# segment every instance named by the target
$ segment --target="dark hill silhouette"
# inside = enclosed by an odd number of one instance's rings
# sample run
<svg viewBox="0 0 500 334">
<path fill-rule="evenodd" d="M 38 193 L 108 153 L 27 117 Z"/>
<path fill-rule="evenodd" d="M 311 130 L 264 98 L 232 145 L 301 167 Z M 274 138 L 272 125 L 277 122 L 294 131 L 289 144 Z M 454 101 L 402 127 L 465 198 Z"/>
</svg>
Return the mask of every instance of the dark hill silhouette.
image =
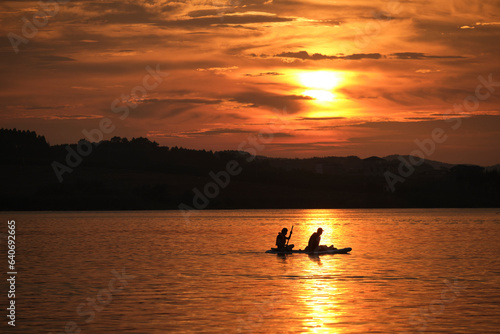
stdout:
<svg viewBox="0 0 500 334">
<path fill-rule="evenodd" d="M 426 158 L 425 163 L 431 166 L 435 169 L 437 170 L 442 169 L 448 169 L 454 166 L 453 164 L 445 163 L 437 161 L 427 159 Z M 406 159 L 407 160 L 409 160 L 410 156 L 408 155 L 392 155 L 384 157 L 385 160 L 391 161 L 398 160 L 398 157 L 402 157 Z"/>
<path fill-rule="evenodd" d="M 39 163 L 50 156 L 50 147 L 43 136 L 38 136 L 34 131 L 30 131 L 11 129 L 13 130 L 1 128 L 0 131 L 0 164 L 22 164 Z"/>
<path fill-rule="evenodd" d="M 64 164 L 68 154 L 68 145 L 49 145 L 44 138 L 31 131 L 8 130 L 0 129 L 0 162 L 3 190 L 0 196 L 0 210 L 120 210 L 143 209 L 177 209 L 181 203 L 193 208 L 196 190 L 203 192 L 206 185 L 214 181 L 212 176 L 226 170 L 231 160 L 241 168 L 241 173 L 231 176 L 229 184 L 220 188 L 217 195 L 207 200 L 206 209 L 261 208 L 366 208 L 399 207 L 498 207 L 500 200 L 500 174 L 498 168 L 486 168 L 468 165 L 450 165 L 428 160 L 417 168 L 404 182 L 397 184 L 395 192 L 389 192 L 384 174 L 388 171 L 397 173 L 399 166 L 398 156 L 361 158 L 355 156 L 341 157 L 320 157 L 304 159 L 287 159 L 258 156 L 253 159 L 248 153 L 237 151 L 223 151 L 217 152 L 162 146 L 143 137 L 129 139 L 118 137 L 92 144 L 84 140 L 69 146 L 72 151 L 78 151 L 79 146 L 91 145 L 93 152 L 81 159 L 81 163 L 63 176 L 63 182 L 59 182 L 52 166 L 54 161 Z"/>
</svg>

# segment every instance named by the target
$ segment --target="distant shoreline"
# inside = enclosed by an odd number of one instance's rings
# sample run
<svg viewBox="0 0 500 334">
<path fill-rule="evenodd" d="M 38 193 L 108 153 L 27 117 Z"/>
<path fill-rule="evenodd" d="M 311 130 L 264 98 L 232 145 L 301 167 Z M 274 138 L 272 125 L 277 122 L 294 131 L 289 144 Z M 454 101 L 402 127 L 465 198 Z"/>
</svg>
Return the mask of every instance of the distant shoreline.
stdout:
<svg viewBox="0 0 500 334">
<path fill-rule="evenodd" d="M 395 155 L 382 158 L 374 156 L 364 159 L 354 156 L 299 159 L 270 158 L 262 156 L 255 156 L 243 151 L 223 151 L 217 152 L 160 146 L 146 138 L 115 138 L 94 144 L 83 140 L 76 144 L 64 146 L 51 146 L 37 133 L 14 130 L 0 130 L 0 145 L 3 153 L 0 157 L 0 174 L 3 178 L 0 196 L 0 211 L 87 211 L 185 210 L 291 209 L 361 209 L 424 208 L 498 208 L 500 201 L 500 166 L 483 167 L 474 165 L 451 165 L 410 156 Z M 410 166 L 407 161 L 417 161 Z"/>
<path fill-rule="evenodd" d="M 219 208 L 199 210 L 195 210 L 195 215 L 197 212 L 212 211 L 228 211 L 265 210 L 397 210 L 395 209 L 408 210 L 414 209 L 423 210 L 425 209 L 436 210 L 440 209 L 445 210 L 455 210 L 462 209 L 466 210 L 475 209 L 500 209 L 500 205 L 496 207 L 375 207 L 361 207 L 355 208 L 351 207 L 339 208 L 340 207 L 332 208 L 263 208 Z M 128 211 L 133 212 L 146 212 L 151 211 L 155 212 L 160 211 L 181 211 L 178 209 L 86 209 L 82 210 L 64 209 L 59 210 L 0 210 L 0 213 L 6 213 L 27 212 L 32 213 L 39 212 L 43 213 L 52 212 L 125 212 Z M 500 212 L 496 212 L 495 214 L 500 214 Z"/>
</svg>

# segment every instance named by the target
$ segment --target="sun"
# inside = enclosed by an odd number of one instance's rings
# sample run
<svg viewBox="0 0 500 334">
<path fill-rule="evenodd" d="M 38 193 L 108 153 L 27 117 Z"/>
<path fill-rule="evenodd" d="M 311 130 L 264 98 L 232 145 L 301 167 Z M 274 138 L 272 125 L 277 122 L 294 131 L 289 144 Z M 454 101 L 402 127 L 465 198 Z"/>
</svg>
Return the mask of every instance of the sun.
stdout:
<svg viewBox="0 0 500 334">
<path fill-rule="evenodd" d="M 302 72 L 298 74 L 298 80 L 301 85 L 307 88 L 302 94 L 302 95 L 310 97 L 318 101 L 323 102 L 332 102 L 335 98 L 335 94 L 331 91 L 335 88 L 340 84 L 343 79 L 341 73 L 333 71 L 322 70 L 320 71 L 314 71 Z"/>
<path fill-rule="evenodd" d="M 335 97 L 335 95 L 329 91 L 321 90 L 307 90 L 303 92 L 302 91 L 302 95 L 307 96 L 319 101 L 333 101 Z"/>
<path fill-rule="evenodd" d="M 305 87 L 322 90 L 330 90 L 337 86 L 340 82 L 341 78 L 338 72 L 330 71 L 313 71 L 309 72 L 304 72 L 299 74 L 299 80 Z"/>
</svg>

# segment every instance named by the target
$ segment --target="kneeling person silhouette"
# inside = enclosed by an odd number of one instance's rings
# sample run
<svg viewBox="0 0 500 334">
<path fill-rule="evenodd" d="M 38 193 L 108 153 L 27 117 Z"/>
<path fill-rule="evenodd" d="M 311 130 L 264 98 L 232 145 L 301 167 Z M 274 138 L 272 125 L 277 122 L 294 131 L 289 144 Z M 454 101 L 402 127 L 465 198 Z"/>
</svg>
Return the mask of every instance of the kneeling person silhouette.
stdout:
<svg viewBox="0 0 500 334">
<path fill-rule="evenodd" d="M 294 245 L 287 245 L 287 241 L 291 239 L 292 231 L 288 237 L 286 235 L 288 231 L 288 229 L 287 228 L 283 228 L 281 232 L 279 232 L 276 238 L 276 244 L 278 251 L 290 251 L 293 249 Z"/>
</svg>

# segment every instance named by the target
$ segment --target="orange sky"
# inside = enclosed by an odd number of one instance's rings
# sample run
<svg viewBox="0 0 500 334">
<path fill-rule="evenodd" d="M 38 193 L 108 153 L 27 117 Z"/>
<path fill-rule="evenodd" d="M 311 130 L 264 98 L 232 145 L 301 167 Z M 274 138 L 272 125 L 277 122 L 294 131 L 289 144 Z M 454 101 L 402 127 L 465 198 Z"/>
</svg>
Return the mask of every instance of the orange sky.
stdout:
<svg viewBox="0 0 500 334">
<path fill-rule="evenodd" d="M 444 129 L 447 138 L 427 158 L 453 163 L 500 164 L 500 5 L 498 1 L 460 0 L 433 1 L 221 0 L 170 1 L 162 0 L 128 0 L 72 1 L 47 8 L 55 12 L 43 15 L 38 1 L 1 1 L 0 6 L 1 38 L 0 43 L 0 121 L 2 127 L 34 130 L 43 135 L 53 144 L 75 142 L 83 137 L 82 131 L 97 128 L 102 117 L 109 117 L 116 127 L 106 138 L 147 136 L 163 145 L 215 150 L 236 149 L 253 134 L 271 129 L 275 135 L 258 151 L 260 155 L 287 157 L 336 156 L 357 155 L 364 158 L 372 155 L 409 154 L 418 148 L 414 140 L 427 140 L 435 128 Z M 147 66 L 157 68 L 169 73 L 158 86 L 138 98 L 127 97 L 135 87 L 143 85 Z M 122 98 L 136 105 L 125 119 L 111 110 L 111 103 Z M 454 105 L 464 105 L 470 108 L 453 113 L 463 118 L 461 124 L 444 121 Z M 23 27 L 35 17 L 39 28 L 33 36 L 23 35 Z M 482 99 L 475 99 L 480 76 L 499 85 L 479 89 Z M 11 34 L 27 37 L 14 51 Z"/>
</svg>

